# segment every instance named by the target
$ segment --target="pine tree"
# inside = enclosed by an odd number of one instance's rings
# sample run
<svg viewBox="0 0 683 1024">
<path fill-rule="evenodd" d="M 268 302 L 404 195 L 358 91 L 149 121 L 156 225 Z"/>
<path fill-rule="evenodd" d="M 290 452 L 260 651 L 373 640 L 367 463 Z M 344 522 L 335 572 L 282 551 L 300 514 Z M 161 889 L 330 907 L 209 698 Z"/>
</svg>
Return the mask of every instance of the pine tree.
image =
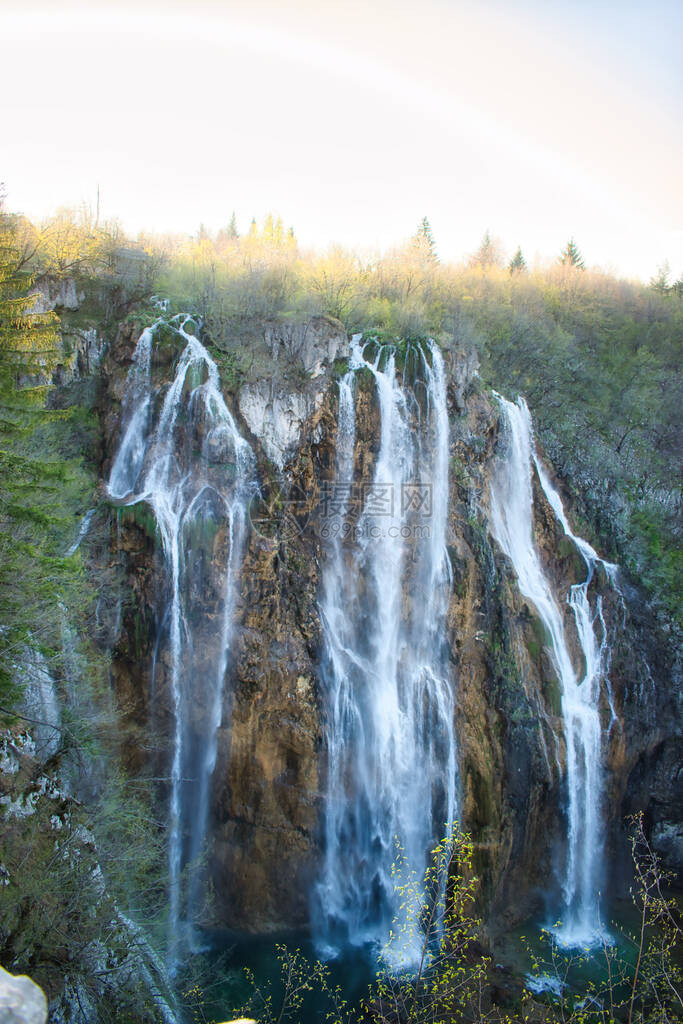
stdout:
<svg viewBox="0 0 683 1024">
<path fill-rule="evenodd" d="M 510 275 L 517 273 L 521 273 L 527 271 L 527 265 L 520 246 L 518 247 L 508 266 Z"/>
<path fill-rule="evenodd" d="M 228 229 L 228 236 L 232 239 L 237 239 L 239 236 L 237 225 L 236 216 L 235 212 L 233 211 L 229 224 Z"/>
<path fill-rule="evenodd" d="M 5 213 L 0 197 L 0 697 L 3 703 L 13 695 L 17 657 L 26 646 L 44 646 L 58 626 L 60 601 L 74 570 L 72 563 L 60 557 L 58 523 L 64 523 L 64 494 L 70 478 L 70 466 L 60 459 L 40 457 L 39 432 L 46 422 L 62 418 L 62 414 L 45 410 L 45 399 L 50 377 L 60 354 L 58 320 L 53 313 L 38 314 L 30 312 L 36 298 L 30 294 L 32 276 L 29 269 L 35 249 L 21 219 Z"/>
<path fill-rule="evenodd" d="M 669 285 L 670 265 L 666 259 L 662 264 L 658 266 L 656 275 L 651 278 L 650 283 L 650 287 L 654 290 L 663 295 L 669 294 L 673 287 Z"/>
<path fill-rule="evenodd" d="M 571 267 L 580 270 L 585 270 L 585 265 L 580 252 L 572 237 L 559 257 L 559 261 L 560 265 Z"/>
<path fill-rule="evenodd" d="M 421 257 L 432 263 L 437 264 L 439 260 L 433 235 L 430 223 L 426 215 L 420 223 L 416 232 L 412 240 L 414 246 L 419 252 Z"/>
<path fill-rule="evenodd" d="M 490 232 L 486 230 L 479 247 L 470 259 L 470 265 L 479 267 L 485 270 L 495 266 L 503 266 L 503 259 L 499 242 L 491 236 Z"/>
</svg>

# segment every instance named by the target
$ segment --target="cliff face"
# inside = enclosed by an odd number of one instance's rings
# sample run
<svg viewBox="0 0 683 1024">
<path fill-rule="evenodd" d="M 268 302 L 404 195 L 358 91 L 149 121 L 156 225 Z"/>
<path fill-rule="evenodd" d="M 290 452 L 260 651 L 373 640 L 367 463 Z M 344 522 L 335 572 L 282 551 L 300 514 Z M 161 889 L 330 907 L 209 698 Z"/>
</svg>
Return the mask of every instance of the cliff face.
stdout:
<svg viewBox="0 0 683 1024">
<path fill-rule="evenodd" d="M 297 326 L 264 325 L 260 336 L 261 370 L 226 393 L 228 404 L 257 457 L 260 494 L 251 511 L 252 526 L 242 569 L 236 636 L 227 673 L 226 698 L 213 786 L 208 857 L 215 898 L 208 919 L 217 924 L 260 932 L 308 924 L 310 888 L 319 870 L 325 765 L 319 668 L 322 640 L 318 598 L 321 567 L 325 558 L 320 501 L 322 485 L 333 480 L 337 393 L 335 362 L 348 356 L 348 340 L 337 322 L 319 318 Z M 504 927 L 538 909 L 560 857 L 566 832 L 564 784 L 565 758 L 559 689 L 536 610 L 521 596 L 512 567 L 494 543 L 489 528 L 489 497 L 501 427 L 498 406 L 480 387 L 472 354 L 446 351 L 450 432 L 450 513 L 448 541 L 453 580 L 446 639 L 455 689 L 462 825 L 473 833 L 486 908 Z M 648 647 L 646 621 L 629 610 L 638 600 L 625 587 L 623 597 L 599 571 L 590 585 L 603 595 L 604 620 L 611 647 L 610 679 L 613 709 L 600 709 L 607 734 L 607 815 L 618 822 L 624 810 L 649 805 L 654 832 L 673 861 L 680 847 L 680 810 L 672 793 L 670 773 L 681 770 L 675 744 L 675 686 L 670 692 L 653 681 L 668 669 Z M 158 779 L 167 774 L 173 719 L 167 667 L 157 642 L 164 610 L 165 586 L 152 517 L 138 507 L 112 514 L 112 556 L 123 572 L 120 626 L 114 651 L 113 680 L 125 723 L 124 747 L 129 763 Z M 585 567 L 559 525 L 536 479 L 534 530 L 545 568 L 561 605 L 570 585 L 582 581 Z M 105 480 L 120 429 L 121 401 L 138 327 L 122 328 L 104 363 L 102 406 Z M 357 391 L 356 471 L 361 482 L 370 480 L 380 440 L 375 388 L 366 381 Z M 577 673 L 582 668 L 575 623 L 566 607 L 565 626 Z M 208 560 L 220 558 L 222 539 L 217 535 L 206 550 Z M 212 596 L 197 592 L 197 602 L 210 610 Z M 153 661 L 157 667 L 153 694 L 149 679 Z"/>
</svg>

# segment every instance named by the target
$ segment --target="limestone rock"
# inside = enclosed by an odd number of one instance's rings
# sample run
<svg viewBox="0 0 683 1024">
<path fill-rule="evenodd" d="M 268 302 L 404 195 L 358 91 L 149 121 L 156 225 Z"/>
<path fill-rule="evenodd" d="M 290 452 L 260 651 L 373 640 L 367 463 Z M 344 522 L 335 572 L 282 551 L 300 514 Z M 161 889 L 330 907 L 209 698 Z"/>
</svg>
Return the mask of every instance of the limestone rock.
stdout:
<svg viewBox="0 0 683 1024">
<path fill-rule="evenodd" d="M 321 405 L 323 395 L 315 390 L 290 391 L 274 380 L 263 380 L 244 385 L 239 392 L 239 409 L 252 434 L 260 441 L 267 456 L 281 469 L 294 455 L 302 440 L 304 429 Z"/>
<path fill-rule="evenodd" d="M 466 396 L 478 372 L 479 362 L 476 350 L 472 346 L 467 351 L 447 352 L 448 394 L 449 404 L 460 414 L 464 413 Z"/>
<path fill-rule="evenodd" d="M 350 352 L 349 339 L 341 323 L 328 317 L 318 316 L 300 322 L 286 323 L 281 322 L 269 323 L 265 328 L 264 337 L 274 360 L 278 361 L 282 352 L 291 359 L 299 358 L 307 374 L 313 378 L 320 376 L 336 359 L 349 357 Z"/>
<path fill-rule="evenodd" d="M 62 324 L 62 337 L 63 357 L 53 373 L 53 383 L 58 386 L 62 386 L 83 378 L 91 376 L 97 371 L 103 359 L 106 347 L 104 339 L 95 327 L 85 328 L 69 328 Z"/>
<path fill-rule="evenodd" d="M 41 278 L 36 284 L 35 290 L 30 294 L 35 296 L 34 305 L 29 312 L 36 313 L 45 313 L 60 308 L 68 310 L 78 310 L 81 298 L 78 293 L 75 281 L 71 278 L 57 280 L 50 278 Z"/>
<path fill-rule="evenodd" d="M 0 967 L 0 1024 L 46 1024 L 48 1012 L 47 999 L 41 988 L 25 975 L 14 976 Z"/>
</svg>

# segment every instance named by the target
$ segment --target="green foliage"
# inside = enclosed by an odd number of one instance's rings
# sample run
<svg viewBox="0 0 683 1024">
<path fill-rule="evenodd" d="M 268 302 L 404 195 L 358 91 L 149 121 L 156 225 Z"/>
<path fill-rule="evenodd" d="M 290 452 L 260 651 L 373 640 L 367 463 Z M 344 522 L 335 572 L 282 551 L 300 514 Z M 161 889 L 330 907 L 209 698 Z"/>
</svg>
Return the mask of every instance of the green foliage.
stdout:
<svg viewBox="0 0 683 1024">
<path fill-rule="evenodd" d="M 585 264 L 576 244 L 572 237 L 560 254 L 558 261 L 561 265 L 579 270 L 585 270 Z"/>
<path fill-rule="evenodd" d="M 669 278 L 671 271 L 668 261 L 664 261 L 657 269 L 657 274 L 650 279 L 650 287 L 659 294 L 666 295 L 673 289 L 669 282 Z"/>
<path fill-rule="evenodd" d="M 260 986 L 250 968 L 244 968 L 244 975 L 252 990 L 248 1003 L 235 1012 L 244 1017 L 254 1015 L 260 1024 L 298 1024 L 302 1019 L 302 1010 L 309 995 L 314 992 L 321 993 L 330 997 L 330 1001 L 345 1010 L 345 1004 L 340 992 L 331 988 L 329 981 L 329 970 L 319 961 L 309 962 L 299 949 L 292 951 L 280 943 L 276 948 L 280 970 L 279 991 L 275 991 L 272 985 Z"/>
<path fill-rule="evenodd" d="M 66 414 L 45 409 L 48 375 L 56 365 L 60 351 L 56 316 L 30 312 L 34 301 L 29 292 L 33 280 L 28 268 L 32 257 L 21 221 L 0 210 L 0 624 L 0 696 L 5 704 L 16 695 L 15 681 L 17 653 L 23 648 L 37 646 L 49 655 L 59 628 L 59 608 L 77 580 L 78 569 L 74 562 L 62 557 L 78 473 L 75 463 L 59 458 L 54 449 L 45 446 L 41 430 L 49 423 L 53 427 Z"/>
<path fill-rule="evenodd" d="M 15 815 L 4 807 L 0 836 L 0 860 L 9 874 L 9 883 L 0 887 L 0 956 L 4 965 L 33 975 L 54 997 L 66 986 L 97 1006 L 98 1021 L 155 1021 L 157 1012 L 146 983 L 133 965 L 139 958 L 135 938 L 119 914 L 140 915 L 152 932 L 165 913 L 166 898 L 159 881 L 165 877 L 164 826 L 153 819 L 148 802 L 119 773 L 107 657 L 97 647 L 96 600 L 112 581 L 107 557 L 96 574 L 84 572 L 82 551 L 66 556 L 92 497 L 100 454 L 92 382 L 80 381 L 56 390 L 51 384 L 53 373 L 66 354 L 55 313 L 33 313 L 35 276 L 50 274 L 50 282 L 70 274 L 81 284 L 93 274 L 96 299 L 86 311 L 83 326 L 99 325 L 122 310 L 146 272 L 125 270 L 119 245 L 106 249 L 107 231 L 85 228 L 65 215 L 41 232 L 0 210 L 0 724 L 46 730 L 46 713 L 34 699 L 28 711 L 23 702 L 24 661 L 39 657 L 61 709 L 54 731 L 59 739 L 47 790 L 40 791 L 41 760 L 26 760 L 8 795 L 30 813 Z M 99 510 L 91 524 L 87 545 L 107 547 L 109 518 Z M 51 793 L 65 782 L 84 802 Z M 64 316 L 69 331 L 77 331 L 75 312 Z"/>
<path fill-rule="evenodd" d="M 422 879 L 407 865 L 401 849 L 394 867 L 396 886 L 401 898 L 400 914 L 381 958 L 392 966 L 382 968 L 359 1015 L 361 1020 L 413 1022 L 417 1024 L 440 1024 L 469 1017 L 481 1004 L 491 960 L 487 955 L 472 955 L 481 932 L 481 922 L 474 912 L 478 881 L 472 870 L 473 844 L 470 836 L 459 832 L 456 826 L 432 851 L 431 860 Z"/>
<path fill-rule="evenodd" d="M 52 778 L 46 783 L 28 773 L 31 762 L 23 762 L 9 795 L 13 803 L 6 812 L 0 839 L 0 860 L 4 869 L 4 884 L 0 885 L 0 956 L 4 965 L 19 973 L 28 973 L 54 998 L 67 986 L 97 1007 L 97 1020 L 104 1023 L 127 1019 L 141 1023 L 156 1021 L 154 1002 L 143 984 L 135 935 L 120 914 L 121 906 L 130 906 L 133 895 L 138 913 L 146 918 L 149 928 L 166 900 L 159 882 L 163 847 L 150 830 L 150 809 L 138 794 L 122 791 L 122 779 L 111 775 L 101 797 L 88 808 L 66 797 Z"/>
<path fill-rule="evenodd" d="M 420 879 L 406 862 L 399 846 L 393 872 L 401 902 L 399 914 L 378 964 L 376 979 L 358 1006 L 350 1006 L 339 989 L 331 984 L 328 965 L 307 961 L 300 950 L 277 946 L 280 978 L 261 985 L 250 970 L 245 971 L 252 996 L 234 1014 L 254 1017 L 261 1024 L 280 1024 L 312 1019 L 307 998 L 315 992 L 317 1006 L 327 1006 L 318 1016 L 331 1024 L 542 1024 L 675 1024 L 683 1010 L 680 967 L 676 952 L 682 934 L 674 901 L 663 894 L 667 881 L 646 839 L 640 816 L 632 820 L 633 900 L 639 923 L 632 931 L 622 931 L 617 941 L 606 936 L 601 950 L 568 950 L 559 946 L 553 931 L 542 930 L 540 950 L 526 944 L 534 983 L 526 988 L 508 976 L 506 993 L 498 990 L 498 972 L 484 942 L 481 922 L 476 913 L 479 882 L 473 871 L 474 846 L 470 837 L 455 828 L 434 848 L 427 871 Z M 207 1022 L 201 990 L 193 991 L 196 1022 Z"/>
<path fill-rule="evenodd" d="M 236 352 L 226 352 L 214 346 L 209 348 L 210 353 L 217 365 L 219 372 L 222 386 L 229 391 L 234 391 L 238 389 L 244 377 L 244 371 L 240 365 Z"/>
<path fill-rule="evenodd" d="M 522 252 L 521 247 L 518 247 L 514 255 L 508 264 L 508 268 L 510 275 L 525 272 L 527 269 L 526 261 Z"/>
</svg>

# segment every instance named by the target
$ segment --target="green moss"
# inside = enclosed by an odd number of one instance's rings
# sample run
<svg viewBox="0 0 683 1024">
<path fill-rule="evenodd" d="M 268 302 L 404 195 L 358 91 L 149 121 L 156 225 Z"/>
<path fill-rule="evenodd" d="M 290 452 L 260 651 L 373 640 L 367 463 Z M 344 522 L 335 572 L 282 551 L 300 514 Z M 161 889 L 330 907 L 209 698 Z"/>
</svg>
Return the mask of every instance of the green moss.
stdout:
<svg viewBox="0 0 683 1024">
<path fill-rule="evenodd" d="M 411 383 L 423 377 L 423 368 L 425 362 L 431 365 L 431 355 L 427 335 L 399 336 L 388 330 L 373 330 L 363 333 L 362 340 L 365 346 L 364 353 L 367 360 L 373 363 L 377 362 L 378 368 L 384 370 L 390 358 L 393 354 L 396 371 L 404 376 L 406 382 Z"/>
<path fill-rule="evenodd" d="M 183 388 L 183 395 L 185 396 L 204 383 L 208 378 L 208 372 L 206 364 L 203 362 L 200 364 L 194 364 L 190 365 L 187 371 Z"/>
<path fill-rule="evenodd" d="M 372 390 L 374 386 L 374 376 L 371 370 L 367 367 L 363 367 L 356 372 L 356 379 L 359 390 L 366 392 Z"/>
<path fill-rule="evenodd" d="M 533 614 L 525 629 L 525 643 L 532 661 L 537 662 L 548 643 L 548 637 L 544 626 L 539 617 Z"/>
<path fill-rule="evenodd" d="M 232 392 L 238 389 L 244 379 L 245 375 L 244 371 L 239 361 L 237 353 L 231 351 L 227 352 L 215 346 L 210 346 L 209 350 L 210 354 L 217 366 L 222 386 L 226 390 Z"/>
<path fill-rule="evenodd" d="M 544 699 L 554 715 L 561 716 L 562 712 L 562 699 L 560 683 L 553 671 L 551 676 L 543 678 L 543 691 Z"/>
<path fill-rule="evenodd" d="M 150 539 L 157 540 L 159 536 L 156 518 L 153 511 L 149 505 L 145 502 L 140 501 L 134 504 L 118 507 L 117 512 L 118 520 L 121 525 L 130 524 L 134 524 L 142 530 Z"/>
<path fill-rule="evenodd" d="M 204 551 L 210 559 L 213 554 L 215 539 L 222 524 L 212 515 L 203 515 L 191 520 L 186 520 L 183 526 L 182 540 L 186 548 L 190 548 L 195 552 Z"/>
</svg>

